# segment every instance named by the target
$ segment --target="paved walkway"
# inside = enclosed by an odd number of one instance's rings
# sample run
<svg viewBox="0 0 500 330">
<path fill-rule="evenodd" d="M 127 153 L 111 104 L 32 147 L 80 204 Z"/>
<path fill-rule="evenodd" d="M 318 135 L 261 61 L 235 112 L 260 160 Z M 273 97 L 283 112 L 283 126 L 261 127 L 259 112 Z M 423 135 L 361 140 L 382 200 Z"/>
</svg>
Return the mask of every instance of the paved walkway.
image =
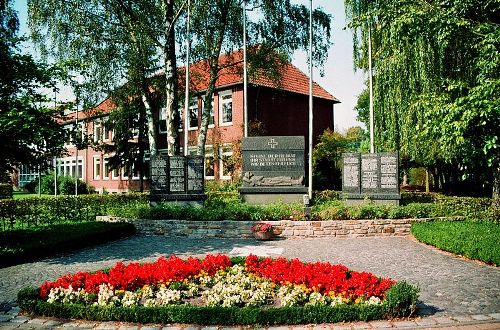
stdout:
<svg viewBox="0 0 500 330">
<path fill-rule="evenodd" d="M 306 261 L 327 261 L 335 263 L 341 263 L 354 270 L 371 272 L 379 276 L 392 278 L 396 280 L 405 280 L 420 287 L 421 291 L 420 296 L 419 315 L 424 316 L 423 320 L 452 320 L 453 324 L 460 321 L 471 325 L 478 322 L 488 322 L 496 327 L 488 329 L 500 329 L 500 309 L 500 268 L 494 267 L 455 257 L 406 238 L 391 237 L 381 238 L 320 239 L 284 240 L 261 242 L 250 240 L 205 239 L 173 238 L 161 236 L 137 236 L 131 238 L 40 261 L 0 269 L 0 310 L 8 310 L 15 302 L 17 291 L 25 285 L 39 285 L 45 280 L 53 280 L 63 274 L 81 271 L 91 271 L 111 266 L 118 261 L 152 261 L 163 255 L 175 254 L 181 256 L 194 255 L 201 256 L 208 253 L 245 253 L 251 251 L 257 254 L 276 256 L 280 255 L 290 258 L 299 258 Z M 11 310 L 11 314 L 0 315 L 0 322 L 13 318 L 4 315 L 13 315 Z M 0 326 L 10 326 L 14 323 L 0 323 Z M 18 324 L 27 325 L 26 321 Z"/>
</svg>

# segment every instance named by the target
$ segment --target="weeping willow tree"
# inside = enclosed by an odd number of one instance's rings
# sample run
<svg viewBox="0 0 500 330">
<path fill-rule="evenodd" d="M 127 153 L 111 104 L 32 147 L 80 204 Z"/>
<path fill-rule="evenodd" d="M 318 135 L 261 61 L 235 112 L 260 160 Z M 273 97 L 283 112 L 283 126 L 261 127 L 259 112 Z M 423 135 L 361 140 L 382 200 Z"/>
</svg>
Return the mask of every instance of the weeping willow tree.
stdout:
<svg viewBox="0 0 500 330">
<path fill-rule="evenodd" d="M 355 68 L 368 69 L 368 33 L 371 29 L 374 82 L 375 116 L 375 138 L 378 151 L 398 150 L 403 158 L 414 165 L 426 167 L 432 171 L 441 188 L 446 189 L 452 185 L 456 188 L 462 183 L 475 183 L 478 190 L 487 191 L 493 187 L 493 195 L 497 197 L 500 184 L 500 141 L 498 137 L 500 129 L 500 26 L 496 19 L 500 11 L 500 2 L 493 0 L 451 0 L 445 1 L 423 0 L 345 0 L 345 7 L 350 27 L 353 31 Z"/>
</svg>

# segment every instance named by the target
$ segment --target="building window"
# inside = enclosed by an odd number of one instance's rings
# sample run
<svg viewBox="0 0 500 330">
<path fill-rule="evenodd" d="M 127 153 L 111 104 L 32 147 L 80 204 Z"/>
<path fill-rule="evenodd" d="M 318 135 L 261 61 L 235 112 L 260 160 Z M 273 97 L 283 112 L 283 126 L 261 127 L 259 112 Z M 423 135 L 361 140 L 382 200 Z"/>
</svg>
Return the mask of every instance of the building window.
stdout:
<svg viewBox="0 0 500 330">
<path fill-rule="evenodd" d="M 108 157 L 105 157 L 103 161 L 103 180 L 109 180 L 110 176 L 110 172 L 109 163 Z"/>
<path fill-rule="evenodd" d="M 198 101 L 199 100 L 195 99 L 190 102 L 188 112 L 189 116 L 188 125 L 189 130 L 194 130 L 198 129 Z"/>
<path fill-rule="evenodd" d="M 120 168 L 117 167 L 112 170 L 112 179 L 115 180 L 119 180 L 120 178 Z"/>
<path fill-rule="evenodd" d="M 110 138 L 110 135 L 112 135 L 112 131 L 111 123 L 108 118 L 104 123 L 103 128 L 103 132 L 102 134 L 104 135 L 103 140 L 105 142 L 109 142 L 111 139 L 112 141 L 112 136 Z"/>
<path fill-rule="evenodd" d="M 165 107 L 163 108 L 161 108 L 159 114 L 159 133 L 167 133 L 167 121 L 166 123 L 167 115 L 167 108 Z"/>
<path fill-rule="evenodd" d="M 22 164 L 21 166 L 20 164 L 19 175 L 19 186 L 22 187 L 34 180 L 38 175 L 38 170 L 34 167 L 27 165 Z"/>
<path fill-rule="evenodd" d="M 93 176 L 94 180 L 100 180 L 101 176 L 101 160 L 100 156 L 94 156 L 93 159 L 93 164 L 94 174 Z"/>
<path fill-rule="evenodd" d="M 223 126 L 227 126 L 232 125 L 232 118 L 233 114 L 232 109 L 232 91 L 228 91 L 219 94 L 219 111 L 220 125 Z"/>
<path fill-rule="evenodd" d="M 83 157 L 79 156 L 78 161 L 74 157 L 70 157 L 59 159 L 58 160 L 59 165 L 58 166 L 59 170 L 58 173 L 65 176 L 69 176 L 76 177 L 80 179 L 82 179 L 84 175 L 83 171 L 84 167 L 84 162 Z"/>
<path fill-rule="evenodd" d="M 230 145 L 225 145 L 220 148 L 219 153 L 219 163 L 220 179 L 223 180 L 230 180 L 231 178 L 231 173 L 232 169 L 230 163 L 231 156 L 233 155 L 232 146 Z"/>
<path fill-rule="evenodd" d="M 102 123 L 97 121 L 95 121 L 94 124 L 94 142 L 97 143 L 101 142 L 102 140 Z"/>
<path fill-rule="evenodd" d="M 210 114 L 208 126 L 208 128 L 212 128 L 215 127 L 215 113 L 214 104 L 214 100 L 212 97 L 212 101 L 211 104 L 212 108 Z M 202 98 L 202 104 L 204 110 L 205 108 L 205 98 Z"/>
<path fill-rule="evenodd" d="M 214 154 L 213 147 L 211 146 L 206 146 L 205 153 L 205 179 L 209 180 L 215 178 L 215 169 L 214 164 L 215 166 Z"/>
</svg>

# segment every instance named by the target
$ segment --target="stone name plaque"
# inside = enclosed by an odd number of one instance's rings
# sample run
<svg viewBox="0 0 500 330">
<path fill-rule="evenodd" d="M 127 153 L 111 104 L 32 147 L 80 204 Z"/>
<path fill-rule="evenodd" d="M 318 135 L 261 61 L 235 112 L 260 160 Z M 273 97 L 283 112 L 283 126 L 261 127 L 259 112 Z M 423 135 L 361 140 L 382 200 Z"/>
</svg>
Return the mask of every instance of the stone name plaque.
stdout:
<svg viewBox="0 0 500 330">
<path fill-rule="evenodd" d="M 398 153 L 375 153 L 371 154 L 345 153 L 343 157 L 342 191 L 352 198 L 356 198 L 371 197 L 385 199 L 399 199 L 399 160 Z"/>
<path fill-rule="evenodd" d="M 185 166 L 184 162 L 185 158 L 181 156 L 170 156 L 169 159 L 169 191 L 173 193 L 181 193 L 186 191 L 185 186 Z"/>
<path fill-rule="evenodd" d="M 360 193 L 360 173 L 361 159 L 359 153 L 346 153 L 343 157 L 343 169 L 342 176 L 343 174 L 342 185 L 342 191 L 350 193 Z"/>
<path fill-rule="evenodd" d="M 379 188 L 379 158 L 378 154 L 361 154 L 361 193 L 377 193 Z"/>
<path fill-rule="evenodd" d="M 150 164 L 151 188 L 151 192 L 157 191 L 161 191 L 168 190 L 168 175 L 167 171 L 168 167 L 167 165 L 168 160 L 167 156 L 158 155 L 150 158 Z"/>
<path fill-rule="evenodd" d="M 242 139 L 242 157 L 243 187 L 269 187 L 304 186 L 304 145 L 305 147 L 304 138 L 300 136 L 267 136 L 263 137 L 251 137 Z"/>
<path fill-rule="evenodd" d="M 188 192 L 197 193 L 203 193 L 204 173 L 204 156 L 187 156 L 187 188 Z"/>
</svg>

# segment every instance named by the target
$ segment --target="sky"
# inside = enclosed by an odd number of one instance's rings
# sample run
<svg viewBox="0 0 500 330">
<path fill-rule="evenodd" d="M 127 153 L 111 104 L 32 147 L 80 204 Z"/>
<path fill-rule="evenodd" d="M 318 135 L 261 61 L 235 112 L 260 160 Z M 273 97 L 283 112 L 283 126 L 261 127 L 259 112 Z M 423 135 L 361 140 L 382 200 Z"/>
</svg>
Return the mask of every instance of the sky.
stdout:
<svg viewBox="0 0 500 330">
<path fill-rule="evenodd" d="M 344 0 L 313 0 L 313 8 L 321 7 L 324 11 L 332 16 L 332 40 L 333 44 L 328 53 L 328 59 L 324 68 L 325 75 L 321 77 L 318 69 L 313 69 L 313 80 L 342 102 L 334 106 L 334 116 L 335 130 L 344 131 L 350 127 L 358 125 L 364 126 L 356 121 L 356 112 L 353 110 L 356 104 L 358 96 L 364 88 L 364 83 L 366 75 L 360 71 L 355 72 L 353 68 L 352 47 L 352 32 L 348 29 L 344 29 L 346 24 L 345 19 L 344 4 Z M 20 23 L 20 34 L 27 34 L 28 30 L 27 23 L 27 0 L 14 0 L 13 4 L 19 15 Z M 296 52 L 291 62 L 305 73 L 309 73 L 307 62 L 307 53 L 303 52 Z M 59 97 L 63 100 L 68 100 L 72 98 L 71 91 L 67 88 L 62 88 Z M 309 6 L 310 0 L 292 0 L 293 3 L 303 4 Z"/>
</svg>

